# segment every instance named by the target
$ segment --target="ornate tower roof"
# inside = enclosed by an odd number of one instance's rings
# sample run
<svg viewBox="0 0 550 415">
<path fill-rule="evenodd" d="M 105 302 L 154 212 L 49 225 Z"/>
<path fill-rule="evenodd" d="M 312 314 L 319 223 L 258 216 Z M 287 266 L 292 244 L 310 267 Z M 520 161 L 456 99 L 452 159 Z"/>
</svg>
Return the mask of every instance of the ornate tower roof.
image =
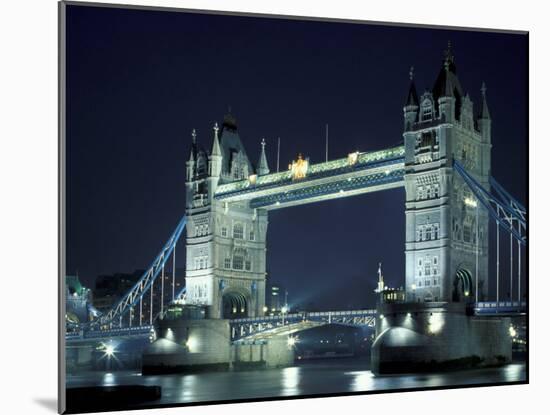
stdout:
<svg viewBox="0 0 550 415">
<path fill-rule="evenodd" d="M 265 146 L 266 144 L 265 139 L 262 138 L 261 145 L 261 150 L 260 157 L 258 163 L 257 171 L 256 171 L 258 175 L 263 175 L 268 174 L 270 170 L 269 169 L 265 152 Z"/>
<path fill-rule="evenodd" d="M 410 71 L 409 72 L 410 81 L 410 85 L 408 94 L 405 106 L 418 106 L 419 104 L 418 96 L 414 81 L 414 67 L 411 67 Z"/>
<path fill-rule="evenodd" d="M 454 60 L 454 56 L 451 49 L 451 44 L 449 41 L 447 50 L 445 51 L 443 63 L 433 88 L 432 91 L 436 102 L 441 97 L 450 97 L 463 96 L 463 90 L 456 74 L 456 66 Z"/>
<path fill-rule="evenodd" d="M 487 103 L 486 96 L 486 91 L 487 89 L 484 82 L 483 81 L 481 89 L 482 97 L 482 103 L 481 110 L 479 116 L 480 119 L 491 119 Z"/>
<path fill-rule="evenodd" d="M 236 160 L 238 155 L 239 163 L 244 164 L 248 172 L 249 173 L 253 172 L 253 169 L 239 135 L 237 128 L 237 123 L 235 118 L 230 112 L 224 116 L 221 132 L 220 145 L 222 157 L 222 178 L 229 175 L 233 165 L 233 161 Z"/>
<path fill-rule="evenodd" d="M 212 147 L 211 156 L 220 156 L 222 155 L 219 142 L 218 135 L 219 128 L 217 122 L 216 122 L 214 126 L 214 135 Z"/>
<path fill-rule="evenodd" d="M 191 170 L 188 171 L 189 178 L 202 177 L 206 174 L 207 171 L 208 153 L 205 148 L 201 145 L 197 143 L 196 138 L 197 134 L 195 129 L 193 129 L 191 134 L 192 140 L 188 162 L 191 162 L 190 166 Z"/>
<path fill-rule="evenodd" d="M 229 107 L 228 113 L 224 116 L 223 124 L 222 125 L 222 129 L 224 129 L 236 131 L 237 129 L 237 121 L 236 119 L 231 112 L 231 108 Z"/>
<path fill-rule="evenodd" d="M 197 150 L 196 137 L 196 131 L 197 130 L 193 129 L 191 134 L 192 138 L 192 141 L 189 154 L 188 161 L 195 161 L 196 157 Z"/>
</svg>

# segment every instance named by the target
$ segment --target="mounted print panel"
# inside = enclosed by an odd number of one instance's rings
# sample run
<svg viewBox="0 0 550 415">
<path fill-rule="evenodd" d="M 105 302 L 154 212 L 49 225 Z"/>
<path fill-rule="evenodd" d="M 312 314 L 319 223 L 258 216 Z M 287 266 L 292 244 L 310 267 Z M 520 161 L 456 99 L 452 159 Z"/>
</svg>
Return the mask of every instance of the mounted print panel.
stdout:
<svg viewBox="0 0 550 415">
<path fill-rule="evenodd" d="M 61 185 L 60 413 L 74 413 L 356 394 L 528 383 L 528 281 L 527 257 L 528 33 L 339 20 L 60 2 Z"/>
</svg>

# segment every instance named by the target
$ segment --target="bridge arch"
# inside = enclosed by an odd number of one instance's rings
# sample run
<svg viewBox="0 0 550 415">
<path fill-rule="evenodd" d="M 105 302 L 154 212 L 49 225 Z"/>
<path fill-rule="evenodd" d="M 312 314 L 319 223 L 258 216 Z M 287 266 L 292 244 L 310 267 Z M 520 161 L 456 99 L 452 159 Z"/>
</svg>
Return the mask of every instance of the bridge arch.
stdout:
<svg viewBox="0 0 550 415">
<path fill-rule="evenodd" d="M 223 292 L 221 300 L 221 317 L 225 319 L 230 319 L 243 318 L 248 317 L 249 310 L 250 306 L 249 296 L 245 293 L 240 290 L 232 289 L 228 289 L 227 291 Z"/>
<path fill-rule="evenodd" d="M 472 273 L 466 268 L 462 267 L 458 267 L 455 274 L 454 283 L 453 301 L 461 301 L 473 294 L 474 286 L 473 282 Z"/>
</svg>

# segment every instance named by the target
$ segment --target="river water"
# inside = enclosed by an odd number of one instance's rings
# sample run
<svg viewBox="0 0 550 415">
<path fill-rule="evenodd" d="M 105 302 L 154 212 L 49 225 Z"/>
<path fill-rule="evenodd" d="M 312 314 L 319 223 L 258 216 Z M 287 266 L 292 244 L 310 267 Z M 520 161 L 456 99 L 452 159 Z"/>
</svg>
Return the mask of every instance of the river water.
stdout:
<svg viewBox="0 0 550 415">
<path fill-rule="evenodd" d="M 66 387 L 122 385 L 136 384 L 141 385 L 158 385 L 162 387 L 162 396 L 160 400 L 147 403 L 147 406 L 158 404 L 170 404 L 226 400 L 255 399 L 274 397 L 289 397 L 299 395 L 308 395 L 402 389 L 526 381 L 526 363 L 514 363 L 498 368 L 479 369 L 433 374 L 420 374 L 374 377 L 369 369 L 369 362 L 365 359 L 340 360 L 309 362 L 287 368 L 255 370 L 150 376 L 143 376 L 138 372 L 123 371 L 108 373 L 96 372 L 68 375 Z"/>
</svg>

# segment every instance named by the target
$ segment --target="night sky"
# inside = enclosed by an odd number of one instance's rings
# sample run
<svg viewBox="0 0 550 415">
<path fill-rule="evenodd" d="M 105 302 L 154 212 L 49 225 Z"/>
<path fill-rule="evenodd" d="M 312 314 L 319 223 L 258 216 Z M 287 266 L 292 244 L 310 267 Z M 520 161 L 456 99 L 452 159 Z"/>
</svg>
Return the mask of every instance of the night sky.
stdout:
<svg viewBox="0 0 550 415">
<path fill-rule="evenodd" d="M 402 141 L 403 109 L 409 85 L 409 67 L 413 65 L 419 94 L 433 86 L 449 39 L 452 43 L 458 77 L 479 111 L 481 82 L 486 81 L 489 107 L 493 122 L 493 176 L 521 201 L 526 202 L 527 146 L 527 36 L 515 34 L 487 33 L 336 23 L 74 6 L 67 7 L 67 273 L 78 274 L 85 285 L 93 287 L 96 276 L 145 268 L 153 260 L 185 211 L 185 164 L 191 140 L 191 128 L 197 128 L 198 141 L 210 148 L 214 121 L 221 123 L 229 105 L 238 122 L 239 133 L 253 164 L 258 160 L 261 138 L 266 137 L 268 161 L 273 172 L 276 168 L 276 137 L 281 137 L 281 168 L 301 151 L 313 163 L 325 160 L 325 123 L 329 124 L 330 140 L 329 159 L 344 157 L 352 151 L 371 151 L 397 145 Z M 381 260 L 388 285 L 404 285 L 404 189 L 387 191 L 269 212 L 268 259 L 269 279 L 288 287 L 290 304 L 313 303 L 313 307 L 339 309 L 373 305 L 377 266 Z M 186 265 L 181 248 L 177 267 Z"/>
</svg>

